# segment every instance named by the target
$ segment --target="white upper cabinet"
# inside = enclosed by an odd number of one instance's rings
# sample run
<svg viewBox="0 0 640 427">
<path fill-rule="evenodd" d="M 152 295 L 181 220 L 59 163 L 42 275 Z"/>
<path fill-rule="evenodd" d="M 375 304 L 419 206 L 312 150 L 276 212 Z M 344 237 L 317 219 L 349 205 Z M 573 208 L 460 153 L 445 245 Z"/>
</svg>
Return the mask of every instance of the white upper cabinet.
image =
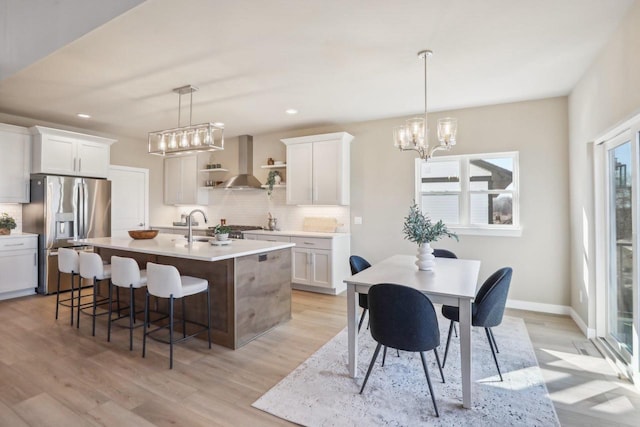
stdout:
<svg viewBox="0 0 640 427">
<path fill-rule="evenodd" d="M 108 177 L 110 160 L 110 146 L 115 140 L 73 132 L 36 126 L 31 129 L 34 136 L 33 144 L 32 173 L 39 173 L 104 178 Z"/>
<path fill-rule="evenodd" d="M 287 204 L 300 205 L 350 205 L 350 143 L 353 139 L 353 136 L 345 132 L 334 133 L 291 138 L 281 140 L 287 147 Z"/>
<path fill-rule="evenodd" d="M 0 125 L 0 203 L 29 203 L 29 186 L 31 143 L 31 136 L 27 128 L 3 124 Z"/>
<path fill-rule="evenodd" d="M 190 156 L 182 156 L 168 157 L 164 159 L 164 203 L 170 205 L 204 205 L 208 204 L 208 197 L 206 191 L 202 191 L 198 186 L 198 159 L 196 155 Z"/>
</svg>

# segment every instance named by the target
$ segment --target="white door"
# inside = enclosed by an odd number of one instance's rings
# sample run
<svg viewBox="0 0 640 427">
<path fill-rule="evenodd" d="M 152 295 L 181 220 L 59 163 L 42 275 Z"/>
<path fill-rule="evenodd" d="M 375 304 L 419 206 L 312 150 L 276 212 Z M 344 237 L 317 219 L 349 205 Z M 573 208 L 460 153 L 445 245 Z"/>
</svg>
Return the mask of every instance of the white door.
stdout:
<svg viewBox="0 0 640 427">
<path fill-rule="evenodd" d="M 111 180 L 112 196 L 111 195 L 112 202 L 111 235 L 114 237 L 124 237 L 128 236 L 127 230 L 142 229 L 148 228 L 148 169 L 135 168 L 129 167 L 112 165 L 109 170 L 109 179 Z"/>
</svg>

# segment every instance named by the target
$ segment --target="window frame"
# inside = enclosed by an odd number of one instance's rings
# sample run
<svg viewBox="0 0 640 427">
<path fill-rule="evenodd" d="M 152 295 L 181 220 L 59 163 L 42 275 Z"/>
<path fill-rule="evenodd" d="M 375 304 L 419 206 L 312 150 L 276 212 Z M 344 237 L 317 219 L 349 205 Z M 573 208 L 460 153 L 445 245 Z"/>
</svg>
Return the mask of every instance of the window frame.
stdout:
<svg viewBox="0 0 640 427">
<path fill-rule="evenodd" d="M 424 192 L 421 190 L 422 182 L 422 166 L 424 161 L 418 158 L 415 162 L 415 201 L 422 210 L 422 194 L 459 195 L 459 224 L 446 225 L 450 230 L 462 235 L 501 236 L 514 237 L 520 237 L 522 233 L 520 218 L 520 191 L 519 168 L 519 151 L 513 151 L 503 152 L 481 153 L 460 155 L 440 156 L 427 160 L 432 163 L 457 161 L 459 165 L 460 190 Z M 472 160 L 501 158 L 511 158 L 513 163 L 512 178 L 512 190 L 471 190 L 471 173 L 470 169 Z M 509 192 L 512 196 L 512 224 L 472 224 L 470 220 L 471 214 L 471 195 L 476 194 L 504 194 Z"/>
</svg>

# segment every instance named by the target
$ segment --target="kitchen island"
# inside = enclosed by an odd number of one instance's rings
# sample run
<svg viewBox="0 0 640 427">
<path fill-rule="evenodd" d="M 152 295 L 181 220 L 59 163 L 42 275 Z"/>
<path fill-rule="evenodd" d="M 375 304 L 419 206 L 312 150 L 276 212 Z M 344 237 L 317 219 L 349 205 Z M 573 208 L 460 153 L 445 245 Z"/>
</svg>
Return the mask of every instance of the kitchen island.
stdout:
<svg viewBox="0 0 640 427">
<path fill-rule="evenodd" d="M 208 241 L 198 241 L 188 244 L 184 238 L 174 235 L 159 234 L 156 238 L 147 240 L 135 240 L 128 238 L 100 238 L 84 239 L 77 242 L 93 246 L 105 261 L 113 255 L 134 258 L 144 270 L 146 262 L 173 265 L 183 274 L 207 279 L 210 286 L 212 342 L 236 349 L 291 318 L 291 248 L 295 244 L 284 242 L 272 242 L 245 240 L 233 240 L 228 245 L 214 246 Z M 187 320 L 206 323 L 206 294 L 200 294 L 189 297 L 187 310 Z M 168 311 L 167 301 L 161 299 L 152 303 L 152 308 L 164 314 Z M 136 301 L 144 301 L 144 288 L 136 296 Z M 181 304 L 176 305 L 177 316 L 182 316 Z M 120 292 L 124 301 L 126 292 Z"/>
</svg>

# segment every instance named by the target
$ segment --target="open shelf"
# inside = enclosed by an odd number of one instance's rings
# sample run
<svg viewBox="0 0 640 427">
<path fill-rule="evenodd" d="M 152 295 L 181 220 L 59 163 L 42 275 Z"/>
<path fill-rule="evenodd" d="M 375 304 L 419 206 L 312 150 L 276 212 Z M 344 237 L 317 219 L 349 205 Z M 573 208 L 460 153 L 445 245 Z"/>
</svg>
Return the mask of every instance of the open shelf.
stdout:
<svg viewBox="0 0 640 427">
<path fill-rule="evenodd" d="M 215 169 L 202 169 L 198 171 L 200 172 L 228 172 L 228 169 L 221 168 L 217 168 Z"/>
<path fill-rule="evenodd" d="M 274 190 L 276 188 L 285 188 L 286 186 L 286 184 L 274 184 L 273 186 Z M 267 189 L 268 187 L 268 185 L 264 184 L 265 185 L 261 185 L 261 187 Z"/>
<path fill-rule="evenodd" d="M 277 165 L 261 165 L 261 168 L 266 169 L 279 169 L 286 168 L 286 162 L 285 164 Z"/>
</svg>

